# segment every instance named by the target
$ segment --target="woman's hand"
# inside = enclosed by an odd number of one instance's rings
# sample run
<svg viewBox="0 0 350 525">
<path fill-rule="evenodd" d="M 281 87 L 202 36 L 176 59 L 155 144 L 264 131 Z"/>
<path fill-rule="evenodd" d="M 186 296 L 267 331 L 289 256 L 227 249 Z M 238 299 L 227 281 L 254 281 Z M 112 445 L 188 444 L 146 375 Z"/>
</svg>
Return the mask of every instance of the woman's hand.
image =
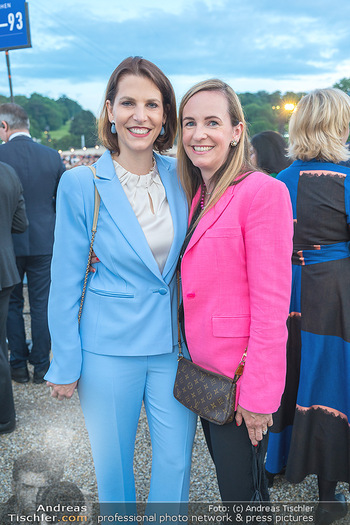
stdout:
<svg viewBox="0 0 350 525">
<path fill-rule="evenodd" d="M 69 399 L 71 398 L 77 386 L 78 381 L 75 381 L 74 383 L 68 384 L 59 385 L 51 383 L 52 382 L 47 382 L 47 387 L 48 385 L 51 389 L 51 397 L 56 398 L 61 401 L 66 398 Z"/>
<path fill-rule="evenodd" d="M 90 269 L 89 267 L 90 272 L 95 273 L 96 270 L 92 265 L 97 263 L 100 262 L 94 251 L 93 250 L 90 264 Z"/>
<path fill-rule="evenodd" d="M 245 423 L 248 431 L 249 437 L 253 445 L 256 446 L 263 438 L 267 433 L 268 427 L 272 426 L 273 422 L 272 414 L 262 414 L 251 412 L 245 409 L 238 405 L 235 418 L 237 426 L 241 426 L 243 419 Z"/>
</svg>

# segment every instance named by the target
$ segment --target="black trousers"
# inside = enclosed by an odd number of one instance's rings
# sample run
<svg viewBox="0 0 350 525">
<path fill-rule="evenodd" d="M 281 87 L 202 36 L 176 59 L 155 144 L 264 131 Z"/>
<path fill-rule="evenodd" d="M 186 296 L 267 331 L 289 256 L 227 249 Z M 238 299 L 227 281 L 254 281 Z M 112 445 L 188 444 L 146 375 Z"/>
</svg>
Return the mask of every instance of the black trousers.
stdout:
<svg viewBox="0 0 350 525">
<path fill-rule="evenodd" d="M 249 438 L 247 429 L 244 422 L 238 427 L 235 420 L 231 423 L 222 426 L 211 423 L 201 418 L 202 425 L 208 448 L 216 468 L 217 477 L 219 489 L 222 501 L 227 502 L 233 501 L 238 502 L 250 502 L 254 496 L 256 488 L 256 472 L 254 471 L 256 464 L 256 459 L 260 466 L 260 471 L 258 475 L 261 479 L 260 490 L 263 501 L 269 501 L 269 495 L 263 467 L 263 463 L 266 453 L 268 438 L 264 437 L 257 447 L 253 447 Z"/>
<path fill-rule="evenodd" d="M 14 286 L 7 287 L 0 290 L 0 423 L 4 424 L 14 420 L 15 418 L 15 411 L 13 398 L 12 385 L 9 363 L 8 362 L 8 352 L 6 340 L 6 323 L 10 296 Z"/>
<path fill-rule="evenodd" d="M 11 295 L 9 309 L 7 325 L 7 335 L 11 354 L 10 359 L 10 363 L 13 368 L 18 368 L 25 367 L 28 360 L 38 371 L 48 367 L 51 342 L 48 326 L 47 315 L 47 310 L 50 281 L 50 275 L 51 255 L 41 255 L 36 256 L 22 256 L 16 257 L 16 263 L 22 281 L 15 288 Z M 23 308 L 24 304 L 23 291 L 23 279 L 25 274 L 27 277 L 31 319 L 32 347 L 30 354 L 26 343 L 25 328 L 23 316 Z"/>
</svg>

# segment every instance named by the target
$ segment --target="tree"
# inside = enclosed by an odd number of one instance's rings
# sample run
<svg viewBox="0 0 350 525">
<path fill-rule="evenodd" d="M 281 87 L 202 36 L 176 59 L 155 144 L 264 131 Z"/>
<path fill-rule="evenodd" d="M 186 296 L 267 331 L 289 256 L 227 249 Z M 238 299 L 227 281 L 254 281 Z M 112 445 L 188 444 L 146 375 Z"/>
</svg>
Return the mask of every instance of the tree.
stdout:
<svg viewBox="0 0 350 525">
<path fill-rule="evenodd" d="M 15 95 L 14 102 L 24 108 L 28 115 L 30 123 L 30 132 L 33 138 L 47 142 L 48 134 L 52 131 L 59 129 L 76 114 L 82 111 L 82 107 L 76 102 L 70 99 L 65 96 L 61 96 L 57 101 L 53 99 L 43 96 L 37 93 L 33 93 L 29 98 L 23 95 Z M 10 98 L 0 94 L 0 104 L 10 102 Z M 53 146 L 52 141 L 46 145 Z M 79 140 L 80 143 L 80 135 Z"/>
<path fill-rule="evenodd" d="M 343 78 L 338 82 L 333 85 L 334 88 L 336 88 L 340 89 L 346 93 L 350 96 L 350 78 Z"/>
<path fill-rule="evenodd" d="M 65 121 L 72 118 L 83 109 L 78 103 L 70 99 L 65 95 L 62 95 L 57 101 L 57 103 L 61 109 L 62 113 L 64 113 L 65 117 Z"/>
<path fill-rule="evenodd" d="M 96 119 L 91 111 L 82 110 L 77 114 L 73 118 L 70 128 L 70 133 L 77 136 L 80 136 L 84 135 L 85 139 L 85 145 L 88 147 L 93 147 L 96 143 L 97 138 L 96 127 Z"/>
<path fill-rule="evenodd" d="M 36 93 L 33 93 L 27 103 L 25 108 L 28 114 L 32 115 L 38 123 L 41 130 L 55 130 L 60 128 L 64 123 L 64 119 L 61 111 L 54 100 Z"/>
<path fill-rule="evenodd" d="M 296 93 L 287 91 L 283 96 L 281 100 L 282 100 L 282 105 L 287 104 L 292 104 L 297 105 L 297 104 L 299 101 L 305 94 L 304 92 L 300 92 Z"/>
<path fill-rule="evenodd" d="M 269 130 L 277 130 L 278 125 L 277 124 L 276 116 L 270 104 L 266 103 L 259 104 L 257 103 L 252 103 L 244 106 L 244 112 L 246 116 L 246 119 L 249 124 L 249 133 L 251 136 L 262 131 Z"/>
<path fill-rule="evenodd" d="M 81 137 L 76 135 L 68 134 L 63 136 L 59 139 L 53 139 L 51 143 L 47 144 L 55 149 L 68 150 L 72 148 L 77 149 L 81 147 Z"/>
</svg>

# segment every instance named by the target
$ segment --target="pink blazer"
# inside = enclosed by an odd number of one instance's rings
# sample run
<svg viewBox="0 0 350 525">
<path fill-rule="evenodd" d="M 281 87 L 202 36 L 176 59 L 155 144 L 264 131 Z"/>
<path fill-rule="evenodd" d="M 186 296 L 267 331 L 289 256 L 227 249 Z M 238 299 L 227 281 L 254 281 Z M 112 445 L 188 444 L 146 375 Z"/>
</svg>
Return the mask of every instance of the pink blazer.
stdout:
<svg viewBox="0 0 350 525">
<path fill-rule="evenodd" d="M 245 409 L 259 413 L 273 413 L 278 409 L 285 382 L 287 329 L 286 322 L 289 311 L 291 284 L 291 265 L 293 226 L 291 203 L 288 190 L 284 184 L 271 177 L 259 172 L 254 172 L 237 185 L 229 187 L 217 204 L 204 215 L 194 232 L 182 259 L 181 270 L 186 336 L 190 353 L 194 362 L 207 369 L 232 377 L 247 346 L 247 358 L 244 372 L 238 384 L 238 403 Z M 199 191 L 191 205 L 190 220 L 199 199 Z"/>
</svg>

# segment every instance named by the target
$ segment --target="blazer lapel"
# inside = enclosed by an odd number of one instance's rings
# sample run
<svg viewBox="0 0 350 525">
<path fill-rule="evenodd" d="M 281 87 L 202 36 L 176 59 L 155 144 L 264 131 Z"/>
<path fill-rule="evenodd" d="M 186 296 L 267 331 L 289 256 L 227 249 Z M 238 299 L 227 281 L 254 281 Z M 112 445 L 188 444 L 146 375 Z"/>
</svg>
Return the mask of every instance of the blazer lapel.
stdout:
<svg viewBox="0 0 350 525">
<path fill-rule="evenodd" d="M 105 152 L 96 164 L 96 174 L 99 179 L 95 179 L 95 183 L 101 197 L 101 200 L 110 216 L 118 228 L 129 243 L 132 248 L 141 259 L 149 268 L 155 274 L 159 277 L 161 276 L 158 266 L 150 249 L 147 241 L 142 229 L 116 174 L 110 152 Z"/>
<path fill-rule="evenodd" d="M 222 196 L 218 202 L 204 215 L 196 227 L 191 238 L 184 255 L 197 243 L 204 234 L 218 219 L 231 201 L 234 195 L 235 186 L 230 186 Z M 191 217 L 195 207 L 195 204 L 200 200 L 197 193 L 194 199 L 194 204 L 191 208 Z"/>
<path fill-rule="evenodd" d="M 186 233 L 188 210 L 187 201 L 177 175 L 175 167 L 171 169 L 172 165 L 162 156 L 155 154 L 159 174 L 165 189 L 166 194 L 172 218 L 174 231 L 174 237 L 163 272 L 164 280 L 171 271 L 171 275 L 178 260 L 180 250 Z"/>
</svg>

